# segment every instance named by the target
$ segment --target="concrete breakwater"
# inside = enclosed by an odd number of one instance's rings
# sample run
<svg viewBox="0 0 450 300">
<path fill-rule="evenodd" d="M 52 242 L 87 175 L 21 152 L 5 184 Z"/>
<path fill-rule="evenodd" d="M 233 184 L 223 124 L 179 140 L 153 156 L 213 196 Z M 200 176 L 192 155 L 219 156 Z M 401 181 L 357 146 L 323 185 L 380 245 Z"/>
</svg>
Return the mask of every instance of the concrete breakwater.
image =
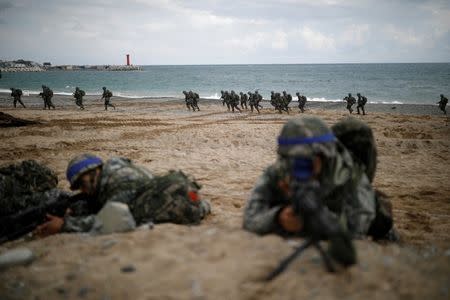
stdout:
<svg viewBox="0 0 450 300">
<path fill-rule="evenodd" d="M 41 67 L 37 66 L 23 67 L 0 67 L 1 72 L 33 72 L 56 71 L 140 71 L 143 69 L 139 66 L 129 65 L 94 65 L 90 66 L 66 65 L 60 66 L 49 66 Z"/>
<path fill-rule="evenodd" d="M 41 72 L 46 71 L 44 68 L 35 66 L 33 67 L 6 67 L 0 68 L 0 71 L 3 72 Z"/>
</svg>

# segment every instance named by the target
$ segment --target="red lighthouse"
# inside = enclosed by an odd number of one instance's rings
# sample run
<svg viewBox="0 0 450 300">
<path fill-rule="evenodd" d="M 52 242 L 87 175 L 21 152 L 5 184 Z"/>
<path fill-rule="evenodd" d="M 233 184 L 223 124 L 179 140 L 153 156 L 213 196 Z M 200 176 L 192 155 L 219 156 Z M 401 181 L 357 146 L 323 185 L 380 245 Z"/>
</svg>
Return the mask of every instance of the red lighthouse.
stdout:
<svg viewBox="0 0 450 300">
<path fill-rule="evenodd" d="M 126 54 L 127 66 L 130 66 L 130 55 L 128 54 Z"/>
</svg>

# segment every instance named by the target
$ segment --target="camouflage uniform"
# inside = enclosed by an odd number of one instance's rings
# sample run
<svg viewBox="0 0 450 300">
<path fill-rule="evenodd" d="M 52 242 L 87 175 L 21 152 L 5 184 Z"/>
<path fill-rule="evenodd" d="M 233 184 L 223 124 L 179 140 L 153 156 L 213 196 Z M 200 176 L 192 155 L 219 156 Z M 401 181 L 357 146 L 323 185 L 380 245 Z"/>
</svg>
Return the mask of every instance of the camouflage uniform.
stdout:
<svg viewBox="0 0 450 300">
<path fill-rule="evenodd" d="M 113 158 L 102 164 L 101 176 L 97 188 L 97 196 L 93 207 L 102 207 L 107 201 L 114 201 L 127 204 L 137 224 L 145 223 L 150 221 L 155 223 L 170 222 L 183 224 L 198 223 L 210 212 L 210 207 L 208 202 L 198 199 L 196 192 L 200 187 L 193 180 L 192 186 L 186 186 L 186 175 L 179 171 L 170 173 L 164 176 L 155 177 L 147 170 L 134 164 L 130 160 L 123 158 Z M 63 231 L 70 232 L 84 232 L 92 230 L 95 222 L 95 214 L 79 217 L 65 216 Z"/>
<path fill-rule="evenodd" d="M 298 106 L 302 113 L 304 113 L 304 106 L 306 105 L 307 99 L 305 96 L 299 94 L 301 93 L 297 92 L 296 94 L 298 98 Z"/>
<path fill-rule="evenodd" d="M 249 105 L 251 109 L 251 112 L 253 112 L 254 107 L 257 110 L 258 114 L 260 113 L 257 102 L 257 95 L 250 92 L 248 92 L 249 98 Z"/>
<path fill-rule="evenodd" d="M 286 206 L 292 203 L 289 194 L 289 185 L 292 174 L 292 159 L 300 157 L 312 158 L 320 153 L 323 158 L 322 170 L 319 176 L 320 192 L 319 197 L 328 208 L 332 212 L 337 216 L 344 228 L 354 237 L 365 236 L 368 232 L 371 224 L 375 217 L 375 194 L 363 168 L 354 163 L 350 154 L 341 143 L 336 140 L 329 129 L 321 120 L 311 117 L 305 117 L 288 121 L 282 130 L 278 150 L 279 157 L 275 163 L 267 168 L 257 182 L 251 194 L 245 209 L 243 227 L 248 230 L 260 234 L 274 233 L 287 234 L 278 223 L 278 213 Z M 292 144 L 281 144 L 281 138 L 291 141 L 302 140 Z M 322 137 L 327 139 L 321 141 Z"/>
<path fill-rule="evenodd" d="M 193 95 L 194 95 L 193 102 L 195 109 L 196 107 L 199 112 L 200 110 L 198 104 L 198 102 L 200 98 L 198 93 L 194 92 Z"/>
<path fill-rule="evenodd" d="M 0 216 L 13 214 L 31 206 L 41 205 L 51 198 L 57 197 L 63 191 L 56 189 L 58 182 L 56 174 L 51 170 L 33 160 L 27 160 L 20 163 L 8 165 L 0 168 Z"/>
<path fill-rule="evenodd" d="M 116 109 L 114 105 L 110 103 L 110 100 L 112 96 L 112 92 L 107 89 L 105 88 L 107 87 L 102 87 L 103 91 L 102 98 L 100 99 L 105 99 L 104 103 L 105 109 L 106 111 L 109 105 L 110 106 L 114 108 L 114 110 Z"/>
<path fill-rule="evenodd" d="M 448 100 L 442 93 L 440 96 L 440 101 L 438 102 L 439 106 L 439 107 L 444 113 L 445 115 L 446 113 L 446 106 L 448 102 Z"/>
<path fill-rule="evenodd" d="M 357 114 L 360 114 L 360 107 L 364 116 L 365 114 L 365 105 L 367 102 L 367 98 L 359 93 L 357 93 L 358 98 L 357 101 Z"/>
<path fill-rule="evenodd" d="M 248 98 L 247 94 L 245 94 L 242 92 L 240 92 L 240 104 L 242 109 L 244 109 L 244 105 L 246 110 L 247 110 L 247 104 Z"/>
<path fill-rule="evenodd" d="M 48 87 L 44 85 L 42 85 L 43 92 L 41 93 L 40 94 L 44 101 L 44 109 L 52 107 L 54 110 L 55 108 L 55 107 L 52 102 L 51 99 L 53 96 L 53 91 Z"/>
<path fill-rule="evenodd" d="M 76 100 L 75 102 L 78 107 L 80 107 L 80 109 L 84 110 L 83 101 L 83 97 L 85 94 L 85 92 L 77 87 L 73 95 Z"/>
<path fill-rule="evenodd" d="M 282 102 L 283 108 L 288 114 L 289 112 L 289 105 L 292 100 L 292 96 L 285 91 L 283 91 Z"/>
<path fill-rule="evenodd" d="M 230 112 L 230 96 L 228 92 L 229 91 L 221 91 L 222 96 L 220 97 L 224 100 L 222 100 L 223 106 L 226 104 L 228 112 L 229 110 Z"/>
<path fill-rule="evenodd" d="M 349 93 L 348 96 L 344 97 L 344 99 L 342 100 L 346 101 L 347 105 L 346 109 L 351 113 L 353 112 L 352 106 L 356 103 L 356 99 L 350 94 L 352 93 Z"/>
<path fill-rule="evenodd" d="M 186 107 L 189 109 L 187 110 L 191 110 L 191 106 L 193 111 L 195 110 L 195 109 L 193 105 L 193 102 L 188 92 L 184 91 L 183 90 L 184 97 L 185 95 L 185 99 Z"/>
<path fill-rule="evenodd" d="M 12 96 L 14 100 L 13 104 L 16 109 L 16 103 L 18 102 L 25 108 L 26 108 L 24 104 L 21 100 L 21 97 L 23 93 L 21 89 L 10 88 L 11 92 L 11 98 Z"/>
<path fill-rule="evenodd" d="M 239 101 L 240 99 L 238 95 L 232 90 L 229 97 L 230 97 L 230 104 L 233 114 L 235 109 L 241 112 L 241 109 L 239 107 Z"/>
</svg>

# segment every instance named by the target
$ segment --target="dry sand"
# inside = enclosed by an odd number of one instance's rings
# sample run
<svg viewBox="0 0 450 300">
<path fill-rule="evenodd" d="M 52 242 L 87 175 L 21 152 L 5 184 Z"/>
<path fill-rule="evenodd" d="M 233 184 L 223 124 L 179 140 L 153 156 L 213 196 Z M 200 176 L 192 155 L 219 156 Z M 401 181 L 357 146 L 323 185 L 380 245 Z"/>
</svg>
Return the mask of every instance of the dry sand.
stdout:
<svg viewBox="0 0 450 300">
<path fill-rule="evenodd" d="M 212 202 L 213 212 L 200 226 L 187 227 L 170 224 L 157 225 L 153 230 L 138 230 L 132 233 L 101 236 L 62 234 L 39 240 L 29 241 L 21 240 L 0 245 L 0 253 L 7 249 L 22 246 L 31 248 L 39 256 L 31 265 L 0 271 L 0 299 L 289 299 L 362 299 L 449 299 L 450 290 L 450 130 L 448 117 L 416 113 L 416 107 L 399 113 L 390 107 L 376 106 L 362 118 L 374 129 L 379 151 L 379 165 L 374 185 L 392 198 L 396 225 L 404 242 L 399 245 L 382 245 L 366 240 L 357 242 L 359 264 L 336 275 L 326 273 L 316 251 L 309 249 L 272 283 L 264 283 L 261 279 L 301 241 L 286 241 L 274 235 L 259 237 L 241 230 L 243 208 L 252 186 L 265 167 L 275 160 L 276 137 L 286 120 L 299 115 L 296 108 L 289 116 L 265 109 L 260 113 L 230 113 L 216 101 L 201 101 L 201 112 L 188 112 L 182 100 L 112 100 L 118 109 L 105 112 L 99 101 L 88 101 L 86 111 L 78 111 L 73 104 L 59 105 L 55 111 L 45 111 L 36 105 L 29 109 L 12 109 L 10 104 L 0 103 L 0 110 L 17 117 L 42 123 L 25 127 L 0 129 L 0 166 L 29 158 L 44 163 L 57 172 L 61 188 L 69 188 L 64 175 L 68 160 L 76 154 L 90 152 L 102 157 L 121 156 L 127 157 L 157 173 L 162 173 L 170 169 L 181 169 L 195 176 L 203 186 L 202 195 Z M 347 115 L 343 104 L 338 107 L 312 106 L 305 113 L 319 116 L 330 125 Z M 67 97 L 57 97 L 55 104 L 70 103 Z M 121 267 L 134 266 L 134 272 L 122 272 Z"/>
</svg>

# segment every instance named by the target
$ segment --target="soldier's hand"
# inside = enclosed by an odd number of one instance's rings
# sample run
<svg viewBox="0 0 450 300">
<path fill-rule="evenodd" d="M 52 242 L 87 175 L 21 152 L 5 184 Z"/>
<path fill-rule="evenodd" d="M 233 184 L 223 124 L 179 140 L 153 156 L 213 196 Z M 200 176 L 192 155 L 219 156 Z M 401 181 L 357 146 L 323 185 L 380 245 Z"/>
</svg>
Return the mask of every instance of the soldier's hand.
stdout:
<svg viewBox="0 0 450 300">
<path fill-rule="evenodd" d="M 283 208 L 278 215 L 278 222 L 282 227 L 286 231 L 294 233 L 299 232 L 303 229 L 303 224 L 299 217 L 294 213 L 294 208 L 290 205 Z"/>
<path fill-rule="evenodd" d="M 46 216 L 48 220 L 48 221 L 36 227 L 36 229 L 32 232 L 36 235 L 40 237 L 44 237 L 55 234 L 61 232 L 62 227 L 64 223 L 64 219 L 53 215 L 47 214 Z"/>
</svg>

